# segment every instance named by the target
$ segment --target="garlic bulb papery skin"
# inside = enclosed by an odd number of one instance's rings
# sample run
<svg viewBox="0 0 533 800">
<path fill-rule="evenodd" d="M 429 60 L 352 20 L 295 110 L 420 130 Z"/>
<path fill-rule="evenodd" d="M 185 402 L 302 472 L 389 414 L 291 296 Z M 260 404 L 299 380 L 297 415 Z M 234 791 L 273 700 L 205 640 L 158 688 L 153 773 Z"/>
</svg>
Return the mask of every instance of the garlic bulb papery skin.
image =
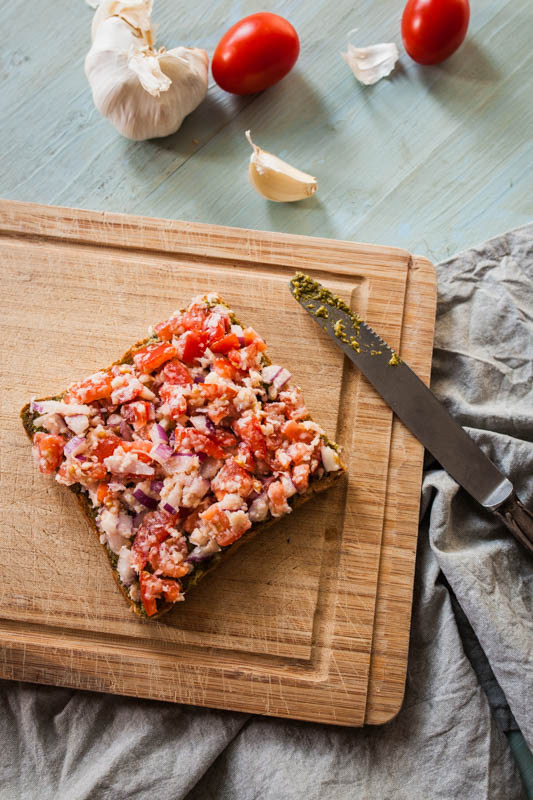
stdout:
<svg viewBox="0 0 533 800">
<path fill-rule="evenodd" d="M 208 57 L 206 51 L 197 48 L 179 47 L 167 51 L 163 48 L 154 50 L 154 33 L 151 21 L 152 3 L 148 0 L 105 0 L 98 7 L 94 15 L 92 28 L 93 42 L 85 61 L 85 72 L 91 88 L 94 102 L 99 112 L 110 121 L 121 134 L 132 140 L 142 140 L 170 135 L 179 129 L 184 118 L 196 108 L 206 95 L 208 86 Z"/>
<path fill-rule="evenodd" d="M 365 47 L 356 48 L 353 44 L 348 44 L 347 52 L 340 54 L 348 64 L 357 80 L 365 85 L 372 85 L 390 74 L 394 68 L 399 57 L 398 49 L 395 43 L 382 43 Z"/>
<path fill-rule="evenodd" d="M 291 202 L 305 199 L 313 195 L 317 190 L 317 180 L 312 176 L 299 170 L 270 153 L 263 150 L 255 145 L 248 130 L 245 134 L 253 150 L 250 160 L 249 169 L 249 179 L 256 191 L 269 200 L 276 202 Z"/>
</svg>

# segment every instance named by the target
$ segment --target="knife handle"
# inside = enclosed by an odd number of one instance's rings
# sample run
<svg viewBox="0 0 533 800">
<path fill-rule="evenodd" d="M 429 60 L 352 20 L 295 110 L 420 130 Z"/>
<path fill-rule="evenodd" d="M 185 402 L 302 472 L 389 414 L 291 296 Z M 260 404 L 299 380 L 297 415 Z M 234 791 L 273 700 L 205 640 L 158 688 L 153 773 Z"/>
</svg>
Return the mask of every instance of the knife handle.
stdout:
<svg viewBox="0 0 533 800">
<path fill-rule="evenodd" d="M 494 510 L 495 515 L 502 521 L 520 543 L 533 555 L 533 516 L 524 506 L 514 492 L 503 502 L 503 503 Z"/>
</svg>

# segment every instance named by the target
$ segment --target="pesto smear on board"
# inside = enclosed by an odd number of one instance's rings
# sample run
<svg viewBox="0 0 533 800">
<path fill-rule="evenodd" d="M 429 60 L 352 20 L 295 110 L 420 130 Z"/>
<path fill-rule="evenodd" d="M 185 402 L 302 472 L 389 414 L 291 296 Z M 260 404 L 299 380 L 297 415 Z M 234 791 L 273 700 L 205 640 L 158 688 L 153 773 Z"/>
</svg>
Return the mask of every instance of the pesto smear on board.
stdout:
<svg viewBox="0 0 533 800">
<path fill-rule="evenodd" d="M 299 301 L 307 299 L 317 301 L 321 304 L 316 308 L 314 303 L 306 303 L 306 307 L 318 318 L 329 319 L 327 307 L 340 310 L 347 314 L 356 332 L 359 333 L 360 326 L 363 321 L 361 317 L 351 310 L 343 300 L 304 273 L 298 272 L 290 281 L 295 299 Z M 348 339 L 345 323 L 339 319 L 333 326 L 334 334 L 339 340 L 348 345 L 357 353 L 363 352 L 359 343 L 353 335 Z M 392 354 L 388 364 L 392 366 L 396 366 L 402 363 L 398 355 L 391 349 Z M 371 356 L 381 355 L 383 351 L 373 349 L 369 351 Z"/>
</svg>

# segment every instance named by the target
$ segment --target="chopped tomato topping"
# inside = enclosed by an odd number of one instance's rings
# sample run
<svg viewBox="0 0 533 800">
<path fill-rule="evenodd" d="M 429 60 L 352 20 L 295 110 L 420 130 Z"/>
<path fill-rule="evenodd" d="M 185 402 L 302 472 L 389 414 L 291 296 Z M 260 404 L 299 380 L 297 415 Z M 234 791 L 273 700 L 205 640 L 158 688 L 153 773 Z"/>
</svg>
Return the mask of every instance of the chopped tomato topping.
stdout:
<svg viewBox="0 0 533 800">
<path fill-rule="evenodd" d="M 188 330 L 180 337 L 179 342 L 180 356 L 182 361 L 186 363 L 193 364 L 198 358 L 202 357 L 207 346 L 208 333 L 194 330 Z"/>
<path fill-rule="evenodd" d="M 238 443 L 237 452 L 237 460 L 242 463 L 245 468 L 251 472 L 255 471 L 255 461 L 251 449 L 249 445 L 243 441 Z"/>
<path fill-rule="evenodd" d="M 200 383 L 197 387 L 199 394 L 208 401 L 211 401 L 222 397 L 230 399 L 236 396 L 237 392 L 234 388 L 228 385 L 222 385 L 215 383 Z"/>
<path fill-rule="evenodd" d="M 204 324 L 208 315 L 208 312 L 204 305 L 194 304 L 189 307 L 189 309 L 180 315 L 180 320 L 182 327 L 186 330 L 195 330 L 199 331 L 204 328 Z"/>
<path fill-rule="evenodd" d="M 113 374 L 104 372 L 98 372 L 81 382 L 72 384 L 69 388 L 65 400 L 67 402 L 76 402 L 84 404 L 93 402 L 93 401 L 109 397 L 112 393 L 112 386 Z"/>
<path fill-rule="evenodd" d="M 99 483 L 107 478 L 107 469 L 103 463 L 90 461 L 78 462 L 74 458 L 74 462 L 63 461 L 58 471 L 57 476 L 59 482 L 68 485 L 81 481 L 83 485 L 87 485 L 95 483 Z"/>
<path fill-rule="evenodd" d="M 174 578 L 179 578 L 184 576 L 190 572 L 190 565 L 185 562 L 187 554 L 187 546 L 186 539 L 182 536 L 166 538 L 162 543 L 150 549 L 149 560 L 154 570 L 158 574 L 162 574 Z"/>
<path fill-rule="evenodd" d="M 215 437 L 218 444 L 223 448 L 231 450 L 237 446 L 237 440 L 233 433 L 228 430 L 220 427 L 216 429 L 216 433 Z"/>
<path fill-rule="evenodd" d="M 247 346 L 253 343 L 255 344 L 258 352 L 264 352 L 267 347 L 266 343 L 253 328 L 247 328 L 243 330 L 243 334 L 245 346 Z"/>
<path fill-rule="evenodd" d="M 233 457 L 226 461 L 224 465 L 213 479 L 211 483 L 211 487 L 217 499 L 221 501 L 226 494 L 237 494 L 245 498 L 250 494 L 253 488 L 253 478 L 247 470 L 237 464 Z"/>
<path fill-rule="evenodd" d="M 170 359 L 176 356 L 176 348 L 171 344 L 165 342 L 161 344 L 151 344 L 146 346 L 134 354 L 133 359 L 136 367 L 143 373 L 149 373 L 153 371 Z"/>
<path fill-rule="evenodd" d="M 100 483 L 97 488 L 96 497 L 97 502 L 99 505 L 103 504 L 106 498 L 109 494 L 109 488 L 107 483 Z"/>
<path fill-rule="evenodd" d="M 200 432 L 193 428 L 176 428 L 175 433 L 175 450 L 178 451 L 190 448 L 197 452 L 202 452 L 209 456 L 217 459 L 221 459 L 225 457 L 225 451 L 217 444 L 215 440 Z"/>
<path fill-rule="evenodd" d="M 179 359 L 172 359 L 171 361 L 167 362 L 160 372 L 160 376 L 166 384 L 167 383 L 177 385 L 188 385 L 193 383 L 193 379 L 188 369 L 183 365 Z"/>
<path fill-rule="evenodd" d="M 290 512 L 290 507 L 287 502 L 287 492 L 281 481 L 274 481 L 268 488 L 267 493 L 269 501 L 269 506 L 273 516 L 281 516 Z"/>
<path fill-rule="evenodd" d="M 310 468 L 308 464 L 301 464 L 294 467 L 292 471 L 292 481 L 294 485 L 298 492 L 303 492 L 308 488 L 309 482 L 309 478 Z"/>
<path fill-rule="evenodd" d="M 140 575 L 140 587 L 141 599 L 147 616 L 152 616 L 157 613 L 157 600 L 163 596 L 167 602 L 175 603 L 181 596 L 181 587 L 178 581 L 167 579 L 162 579 L 146 571 L 142 571 Z"/>
<path fill-rule="evenodd" d="M 212 366 L 212 370 L 222 377 L 234 381 L 238 374 L 238 370 L 227 360 L 223 358 L 217 358 L 214 362 Z"/>
<path fill-rule="evenodd" d="M 187 400 L 178 384 L 163 384 L 160 389 L 159 393 L 162 400 L 169 405 L 170 415 L 173 419 L 177 419 L 187 411 Z"/>
<path fill-rule="evenodd" d="M 181 526 L 185 532 L 192 533 L 199 523 L 200 515 L 212 502 L 212 498 L 206 496 L 195 510 L 186 517 Z"/>
<path fill-rule="evenodd" d="M 283 435 L 288 439 L 294 442 L 310 443 L 315 436 L 315 433 L 306 429 L 302 424 L 294 420 L 289 420 L 284 425 L 282 429 Z"/>
<path fill-rule="evenodd" d="M 139 460 L 149 464 L 152 460 L 149 454 L 154 445 L 151 441 L 141 440 L 132 441 L 130 442 L 122 440 L 121 445 L 125 452 L 131 452 L 135 454 Z"/>
<path fill-rule="evenodd" d="M 33 438 L 33 452 L 41 472 L 45 474 L 51 474 L 58 468 L 61 462 L 64 447 L 66 443 L 65 439 L 61 436 L 36 432 Z"/>
<path fill-rule="evenodd" d="M 162 510 L 150 512 L 144 517 L 139 527 L 132 546 L 132 556 L 131 561 L 133 566 L 139 571 L 145 568 L 151 549 L 158 546 L 162 542 L 170 536 L 176 533 L 175 526 L 178 516 L 170 514 L 169 512 Z"/>
<path fill-rule="evenodd" d="M 205 320 L 204 329 L 209 332 L 209 345 L 211 348 L 211 343 L 220 340 L 226 334 L 226 328 L 227 318 L 225 318 L 216 312 L 211 312 Z"/>
<path fill-rule="evenodd" d="M 231 333 L 224 336 L 220 339 L 211 343 L 210 346 L 211 351 L 215 353 L 227 353 L 231 350 L 236 349 L 240 347 L 240 343 L 238 338 L 236 334 Z"/>
<path fill-rule="evenodd" d="M 106 458 L 112 455 L 116 448 L 122 444 L 124 444 L 123 440 L 111 432 L 106 432 L 105 436 L 99 439 L 97 445 L 92 448 L 90 454 L 96 456 L 99 462 L 101 462 Z"/>
<path fill-rule="evenodd" d="M 180 316 L 176 316 L 154 326 L 154 332 L 160 340 L 166 341 L 171 340 L 174 335 L 180 333 L 181 327 Z"/>
<path fill-rule="evenodd" d="M 257 342 L 252 342 L 252 343 L 238 350 L 236 349 L 229 350 L 227 354 L 231 363 L 239 369 L 248 371 L 250 369 L 258 367 L 257 358 L 258 353 L 260 350 Z"/>
<path fill-rule="evenodd" d="M 254 416 L 248 416 L 237 419 L 233 425 L 233 428 L 236 433 L 250 448 L 255 458 L 267 461 L 267 454 L 266 441 L 258 419 Z"/>
<path fill-rule="evenodd" d="M 139 430 L 145 426 L 150 419 L 151 411 L 151 404 L 146 401 L 135 401 L 122 406 L 121 414 L 124 419 L 133 426 L 135 430 Z"/>
</svg>

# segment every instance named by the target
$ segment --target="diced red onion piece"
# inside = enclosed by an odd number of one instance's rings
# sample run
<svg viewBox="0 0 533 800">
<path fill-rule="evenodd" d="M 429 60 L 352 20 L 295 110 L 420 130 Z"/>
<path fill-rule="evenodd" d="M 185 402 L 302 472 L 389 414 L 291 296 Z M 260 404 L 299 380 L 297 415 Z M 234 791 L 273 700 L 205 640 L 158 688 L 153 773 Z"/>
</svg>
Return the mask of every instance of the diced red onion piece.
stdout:
<svg viewBox="0 0 533 800">
<path fill-rule="evenodd" d="M 173 455 L 184 457 L 195 457 L 196 454 L 195 453 L 187 452 L 177 452 Z"/>
<path fill-rule="evenodd" d="M 84 462 L 88 459 L 83 455 L 77 455 L 76 458 L 78 460 L 81 462 Z"/>
<path fill-rule="evenodd" d="M 243 336 L 239 336 L 237 337 L 239 342 L 240 347 L 244 347 L 245 345 L 245 340 Z"/>
<path fill-rule="evenodd" d="M 190 420 L 193 426 L 199 431 L 207 435 L 212 435 L 216 433 L 216 429 L 215 426 L 209 417 L 204 414 L 198 414 L 190 417 Z"/>
<path fill-rule="evenodd" d="M 276 365 L 270 365 L 263 368 L 262 373 L 262 378 L 265 383 L 272 383 L 275 379 L 282 371 L 283 367 Z"/>
<path fill-rule="evenodd" d="M 169 460 L 174 454 L 174 452 L 172 448 L 166 444 L 161 443 L 154 446 L 150 452 L 150 456 L 155 460 L 162 464 Z"/>
<path fill-rule="evenodd" d="M 236 324 L 232 324 L 231 327 L 231 333 L 235 334 L 238 337 L 243 337 L 243 331 L 242 326 Z"/>
<path fill-rule="evenodd" d="M 178 511 L 171 505 L 168 503 L 163 504 L 163 509 L 169 513 L 174 515 L 178 513 Z"/>
<path fill-rule="evenodd" d="M 156 444 L 162 443 L 169 444 L 169 438 L 164 428 L 158 423 L 157 423 L 151 427 L 150 433 L 150 437 L 152 441 Z"/>
<path fill-rule="evenodd" d="M 205 380 L 204 376 L 200 375 L 196 375 L 194 379 L 194 383 L 198 384 L 200 383 L 204 383 L 205 381 Z"/>
<path fill-rule="evenodd" d="M 129 424 L 124 420 L 120 424 L 120 434 L 122 438 L 126 441 L 133 441 L 133 433 L 131 428 Z"/>
<path fill-rule="evenodd" d="M 147 508 L 153 510 L 158 507 L 158 500 L 148 495 L 142 490 L 140 488 L 136 488 L 133 493 L 134 497 L 142 504 Z"/>
<path fill-rule="evenodd" d="M 192 555 L 194 554 L 189 555 L 187 559 L 186 558 L 186 563 L 197 564 L 202 562 L 211 557 L 214 553 L 210 553 L 206 554 L 199 555 L 201 554 Z"/>
<path fill-rule="evenodd" d="M 163 481 L 152 481 L 150 486 L 150 490 L 156 494 L 158 495 L 161 493 L 163 486 Z"/>
<path fill-rule="evenodd" d="M 85 447 L 87 441 L 82 437 L 75 436 L 66 442 L 63 453 L 64 452 L 64 456 L 75 455 L 79 452 L 80 448 Z"/>
<path fill-rule="evenodd" d="M 286 369 L 282 368 L 278 374 L 274 378 L 272 382 L 274 386 L 278 389 L 280 389 L 290 380 L 292 376 L 290 372 Z"/>
<path fill-rule="evenodd" d="M 200 474 L 201 476 L 210 480 L 217 474 L 223 463 L 222 460 L 215 459 L 211 457 L 207 457 L 200 467 Z"/>
<path fill-rule="evenodd" d="M 133 528 L 133 518 L 129 514 L 123 513 L 119 513 L 118 518 L 117 528 L 117 532 L 124 536 L 128 537 L 132 534 Z"/>
</svg>

